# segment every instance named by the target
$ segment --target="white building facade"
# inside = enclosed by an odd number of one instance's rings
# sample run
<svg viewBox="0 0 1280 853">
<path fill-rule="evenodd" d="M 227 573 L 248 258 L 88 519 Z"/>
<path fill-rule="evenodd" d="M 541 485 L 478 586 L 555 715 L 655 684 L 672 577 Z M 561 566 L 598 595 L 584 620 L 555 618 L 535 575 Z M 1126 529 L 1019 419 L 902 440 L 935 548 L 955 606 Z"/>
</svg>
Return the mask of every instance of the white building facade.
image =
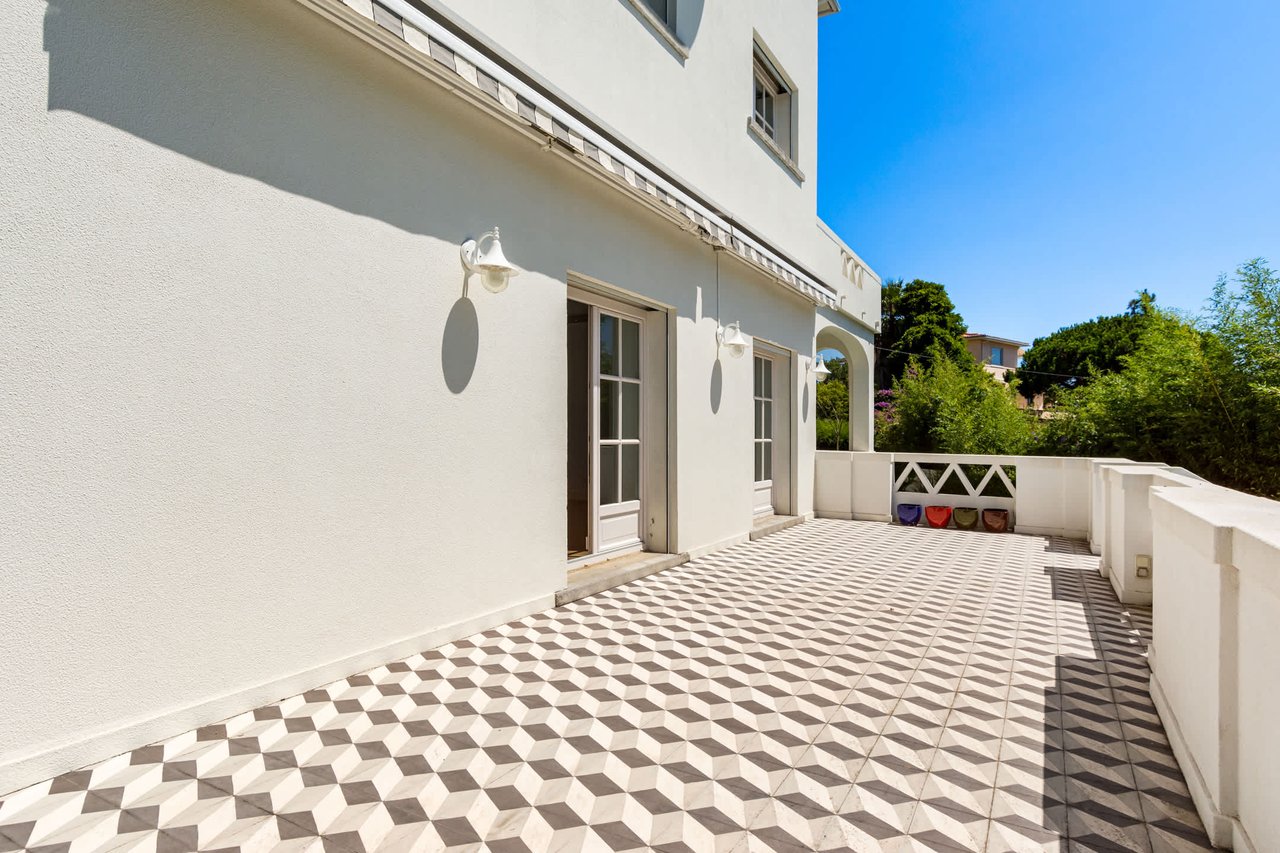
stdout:
<svg viewBox="0 0 1280 853">
<path fill-rule="evenodd" d="M 746 539 L 760 515 L 813 515 L 815 352 L 834 346 L 850 358 L 852 449 L 871 450 L 871 369 L 880 280 L 816 217 L 818 25 L 831 0 L 530 0 L 282 0 L 276 3 L 53 0 L 13 8 L 0 55 L 0 156 L 4 196 L 0 456 L 1 591 L 0 792 L 552 605 L 571 567 L 635 551 L 696 555 Z M 495 230 L 518 276 L 507 281 L 465 271 L 459 248 Z"/>
</svg>

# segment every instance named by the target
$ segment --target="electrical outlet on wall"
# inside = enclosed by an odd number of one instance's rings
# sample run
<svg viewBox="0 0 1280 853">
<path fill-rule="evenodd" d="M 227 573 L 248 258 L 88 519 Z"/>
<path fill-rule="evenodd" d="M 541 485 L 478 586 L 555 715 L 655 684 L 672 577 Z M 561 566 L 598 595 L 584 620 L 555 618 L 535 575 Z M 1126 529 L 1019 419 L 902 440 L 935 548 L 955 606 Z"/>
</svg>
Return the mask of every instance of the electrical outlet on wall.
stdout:
<svg viewBox="0 0 1280 853">
<path fill-rule="evenodd" d="M 1150 578 L 1152 574 L 1152 563 L 1150 555 L 1142 555 L 1136 555 L 1136 576 L 1139 578 Z"/>
</svg>

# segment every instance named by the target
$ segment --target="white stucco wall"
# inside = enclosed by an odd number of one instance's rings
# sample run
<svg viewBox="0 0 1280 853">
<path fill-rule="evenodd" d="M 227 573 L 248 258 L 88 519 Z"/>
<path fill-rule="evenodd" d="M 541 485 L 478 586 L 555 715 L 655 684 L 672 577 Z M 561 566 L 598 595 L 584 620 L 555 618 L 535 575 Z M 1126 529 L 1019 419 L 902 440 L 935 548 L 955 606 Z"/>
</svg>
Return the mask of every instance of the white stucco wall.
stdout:
<svg viewBox="0 0 1280 853">
<path fill-rule="evenodd" d="M 1280 849 L 1280 822 L 1275 807 L 1280 781 L 1280 742 L 1275 735 L 1275 708 L 1280 699 L 1280 671 L 1275 664 L 1280 651 L 1280 504 L 1209 485 L 1189 487 L 1156 487 L 1151 490 L 1152 527 L 1157 569 L 1154 586 L 1152 658 L 1154 698 L 1200 815 L 1215 844 L 1242 852 Z"/>
<path fill-rule="evenodd" d="M 674 550 L 697 550 L 745 537 L 751 526 L 751 358 L 715 360 L 716 258 L 712 250 L 293 3 L 56 0 L 12 9 L 0 53 L 1 234 L 0 453 L 6 475 L 0 479 L 0 662 L 0 790 L 6 790 L 547 605 L 565 578 L 565 279 L 571 269 L 667 305 L 674 316 Z M 813 352 L 814 308 L 735 260 L 720 258 L 718 317 L 806 356 Z M 508 256 L 526 271 L 500 296 L 474 285 L 463 300 L 458 243 L 499 224 Z M 809 425 L 798 429 L 798 512 L 812 506 L 812 379 L 795 394 Z"/>
<path fill-rule="evenodd" d="M 1233 533 L 1233 561 L 1239 570 L 1239 612 L 1238 617 L 1239 659 L 1238 663 L 1239 707 L 1239 791 L 1238 796 L 1240 823 L 1257 851 L 1280 848 L 1280 811 L 1275 807 L 1280 789 L 1280 743 L 1276 731 L 1276 709 L 1280 707 L 1280 610 L 1280 507 L 1274 508 L 1266 521 L 1259 520 Z"/>
<path fill-rule="evenodd" d="M 680 0 L 680 35 L 689 46 L 689 58 L 681 59 L 649 28 L 627 0 L 582 3 L 577 0 L 533 0 L 514 4 L 505 0 L 440 0 L 437 4 L 462 19 L 670 170 L 693 181 L 699 190 L 749 225 L 813 262 L 820 245 L 815 227 L 817 147 L 817 12 L 810 0 Z M 806 178 L 802 183 L 778 164 L 746 128 L 752 101 L 752 44 L 756 36 L 768 47 L 798 89 L 800 125 L 796 161 Z M 627 74 L 609 73 L 612 68 L 628 68 Z"/>
</svg>

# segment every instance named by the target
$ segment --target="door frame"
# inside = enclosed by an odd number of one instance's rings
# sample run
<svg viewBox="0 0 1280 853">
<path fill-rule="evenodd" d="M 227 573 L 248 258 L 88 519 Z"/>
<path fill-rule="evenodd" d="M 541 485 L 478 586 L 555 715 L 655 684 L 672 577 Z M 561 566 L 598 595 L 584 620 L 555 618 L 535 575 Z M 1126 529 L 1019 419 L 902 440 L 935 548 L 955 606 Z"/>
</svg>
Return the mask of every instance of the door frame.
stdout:
<svg viewBox="0 0 1280 853">
<path fill-rule="evenodd" d="M 569 568 L 577 568 L 640 550 L 665 554 L 676 541 L 675 518 L 674 468 L 675 460 L 673 360 L 670 356 L 670 341 L 674 339 L 674 308 L 629 292 L 589 276 L 570 270 L 567 274 L 566 298 L 583 303 L 597 310 L 592 312 L 598 324 L 598 309 L 641 321 L 641 503 L 639 541 L 633 545 L 598 551 L 599 491 L 595 482 L 589 483 L 591 517 L 589 521 L 591 554 L 568 561 Z M 598 417 L 598 332 L 596 328 L 591 336 L 588 357 L 594 360 L 590 374 L 594 378 L 590 402 L 593 424 Z M 592 433 L 592 476 L 598 469 L 598 445 Z"/>
<path fill-rule="evenodd" d="M 645 494 L 645 468 L 644 459 L 647 441 L 645 417 L 646 335 L 643 314 L 624 307 L 612 300 L 601 299 L 587 303 L 589 310 L 589 334 L 590 420 L 588 435 L 591 444 L 589 486 L 590 505 L 589 539 L 590 557 L 605 554 L 615 556 L 641 550 L 644 544 Z M 600 498 L 601 447 L 600 426 L 600 411 L 602 380 L 600 368 L 600 330 L 602 314 L 633 322 L 639 327 L 639 379 L 634 382 L 639 385 L 638 399 L 640 410 L 638 421 L 639 436 L 638 499 L 634 501 L 620 501 L 615 504 L 602 504 Z M 637 521 L 634 541 L 627 541 L 606 547 L 601 546 L 605 507 L 614 507 L 614 514 L 607 517 L 635 514 Z M 622 465 L 622 423 L 619 419 L 618 466 Z M 628 381 L 618 373 L 619 391 Z M 621 475 L 617 485 L 621 493 Z M 619 346 L 621 341 L 621 330 L 619 326 Z"/>
<path fill-rule="evenodd" d="M 777 509 L 776 486 L 773 473 L 776 463 L 777 450 L 774 439 L 777 417 L 776 397 L 773 389 L 777 365 L 775 356 L 766 347 L 752 348 L 752 402 L 753 436 L 752 449 L 753 453 L 752 508 L 754 516 L 773 515 Z M 767 441 L 768 446 L 769 477 L 763 479 L 755 479 L 754 467 L 759 446 Z M 761 437 L 758 430 L 763 420 L 757 416 L 756 403 L 767 402 L 769 407 L 768 437 Z M 756 393 L 755 385 L 757 364 L 761 365 L 761 375 L 768 374 L 768 387 L 764 389 L 765 382 L 761 382 L 760 394 Z M 768 505 L 761 507 L 760 495 L 767 487 L 769 494 Z M 767 390 L 768 396 L 761 396 Z"/>
<path fill-rule="evenodd" d="M 773 412 L 772 427 L 772 507 L 776 515 L 794 515 L 798 502 L 797 481 L 799 421 L 800 417 L 799 394 L 808 375 L 798 374 L 799 360 L 794 350 L 755 336 L 753 340 L 753 354 L 769 358 L 773 366 L 772 377 Z M 754 517 L 754 478 L 753 474 L 753 513 Z M 753 417 L 754 413 L 754 392 L 753 388 Z"/>
</svg>

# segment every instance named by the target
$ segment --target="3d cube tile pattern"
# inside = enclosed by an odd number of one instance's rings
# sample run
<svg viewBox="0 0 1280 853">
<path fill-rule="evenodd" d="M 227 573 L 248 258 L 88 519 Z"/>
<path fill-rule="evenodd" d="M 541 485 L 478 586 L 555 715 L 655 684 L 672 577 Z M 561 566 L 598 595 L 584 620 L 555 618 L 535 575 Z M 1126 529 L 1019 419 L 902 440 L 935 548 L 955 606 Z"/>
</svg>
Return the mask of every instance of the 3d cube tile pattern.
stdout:
<svg viewBox="0 0 1280 853">
<path fill-rule="evenodd" d="M 1149 611 L 1119 605 L 1083 543 L 1053 539 L 818 520 L 302 694 L 8 795 L 0 803 L 0 851 L 343 851 L 530 850 L 1185 851 L 1210 849 L 1146 688 Z"/>
</svg>

